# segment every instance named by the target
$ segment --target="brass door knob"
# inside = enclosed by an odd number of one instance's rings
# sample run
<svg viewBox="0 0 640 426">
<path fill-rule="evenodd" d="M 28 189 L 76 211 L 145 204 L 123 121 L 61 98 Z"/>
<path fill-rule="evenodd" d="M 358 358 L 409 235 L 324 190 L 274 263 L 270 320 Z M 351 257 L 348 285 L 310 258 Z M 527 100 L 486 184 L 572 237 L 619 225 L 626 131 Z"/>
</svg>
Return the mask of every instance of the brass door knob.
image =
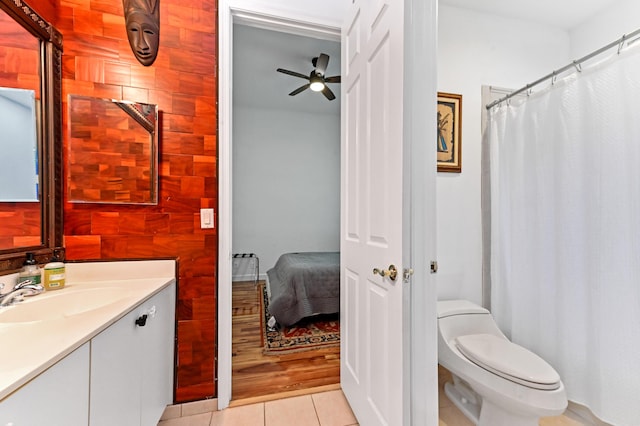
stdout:
<svg viewBox="0 0 640 426">
<path fill-rule="evenodd" d="M 384 269 L 374 268 L 373 270 L 373 274 L 377 274 L 384 278 L 384 277 L 388 277 L 393 281 L 395 281 L 397 277 L 398 271 L 394 264 L 390 265 L 388 269 Z"/>
</svg>

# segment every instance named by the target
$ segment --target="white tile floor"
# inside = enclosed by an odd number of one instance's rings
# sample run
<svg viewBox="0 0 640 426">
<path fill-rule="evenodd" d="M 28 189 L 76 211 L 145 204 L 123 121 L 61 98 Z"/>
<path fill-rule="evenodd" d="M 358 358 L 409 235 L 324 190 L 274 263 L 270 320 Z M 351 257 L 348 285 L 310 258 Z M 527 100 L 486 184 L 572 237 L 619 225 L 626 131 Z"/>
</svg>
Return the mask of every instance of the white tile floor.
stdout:
<svg viewBox="0 0 640 426">
<path fill-rule="evenodd" d="M 161 420 L 158 426 L 358 426 L 357 422 L 342 390 L 334 390 L 229 408 L 217 412 L 216 400 L 204 401 L 173 406 L 165 412 L 166 420 Z M 474 426 L 444 394 L 444 383 L 451 378 L 448 372 L 440 366 L 439 371 L 439 426 Z M 566 415 L 542 418 L 539 426 L 583 426 L 587 424 Z"/>
<path fill-rule="evenodd" d="M 165 413 L 169 415 L 180 415 L 184 417 L 163 420 L 157 426 L 298 426 L 357 426 L 357 422 L 341 390 L 324 392 L 229 408 L 221 411 L 212 411 L 185 416 L 186 412 L 178 413 Z M 188 407 L 189 403 L 182 406 Z"/>
</svg>

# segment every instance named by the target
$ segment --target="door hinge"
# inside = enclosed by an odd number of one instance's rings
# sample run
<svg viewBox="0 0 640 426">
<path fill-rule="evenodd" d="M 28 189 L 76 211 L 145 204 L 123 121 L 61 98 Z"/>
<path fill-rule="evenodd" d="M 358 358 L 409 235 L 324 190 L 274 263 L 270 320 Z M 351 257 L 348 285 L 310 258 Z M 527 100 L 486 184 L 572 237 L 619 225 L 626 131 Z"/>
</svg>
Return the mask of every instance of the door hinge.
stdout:
<svg viewBox="0 0 640 426">
<path fill-rule="evenodd" d="M 438 269 L 438 265 L 437 261 L 431 261 L 430 265 L 430 269 L 431 273 L 437 273 Z"/>
</svg>

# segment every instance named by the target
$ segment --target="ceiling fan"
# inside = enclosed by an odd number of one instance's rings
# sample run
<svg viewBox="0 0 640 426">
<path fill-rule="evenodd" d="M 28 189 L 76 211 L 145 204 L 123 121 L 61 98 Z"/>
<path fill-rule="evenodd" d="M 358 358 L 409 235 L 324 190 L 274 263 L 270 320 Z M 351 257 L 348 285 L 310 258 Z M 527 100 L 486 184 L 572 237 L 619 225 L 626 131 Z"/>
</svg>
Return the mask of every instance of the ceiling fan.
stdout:
<svg viewBox="0 0 640 426">
<path fill-rule="evenodd" d="M 320 92 L 329 100 L 335 100 L 335 95 L 334 94 L 327 85 L 327 83 L 340 83 L 341 79 L 340 76 L 325 77 L 325 74 L 329 60 L 329 55 L 322 53 L 317 57 L 312 58 L 313 69 L 308 76 L 294 71 L 278 68 L 277 71 L 286 74 L 304 79 L 310 82 L 296 89 L 289 94 L 290 96 L 294 96 L 309 88 L 313 91 Z"/>
</svg>

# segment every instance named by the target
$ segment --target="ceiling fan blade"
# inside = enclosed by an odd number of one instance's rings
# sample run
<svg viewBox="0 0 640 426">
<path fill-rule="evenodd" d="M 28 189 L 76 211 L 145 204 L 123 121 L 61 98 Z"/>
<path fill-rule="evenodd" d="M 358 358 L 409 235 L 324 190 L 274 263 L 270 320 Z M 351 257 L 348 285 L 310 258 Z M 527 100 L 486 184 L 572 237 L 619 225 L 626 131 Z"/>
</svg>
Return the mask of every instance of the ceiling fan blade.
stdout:
<svg viewBox="0 0 640 426">
<path fill-rule="evenodd" d="M 325 82 L 328 83 L 340 83 L 341 81 L 341 76 L 331 76 L 333 77 L 329 77 L 325 78 Z"/>
<path fill-rule="evenodd" d="M 325 86 L 322 92 L 327 99 L 330 100 L 330 101 L 335 99 L 335 97 L 334 93 L 330 90 L 328 86 Z"/>
<path fill-rule="evenodd" d="M 310 84 L 306 84 L 302 86 L 289 93 L 290 96 L 294 96 L 307 89 L 310 87 Z"/>
<path fill-rule="evenodd" d="M 329 60 L 329 56 L 323 53 L 321 53 L 316 62 L 315 72 L 323 77 L 325 73 L 328 65 Z"/>
<path fill-rule="evenodd" d="M 278 68 L 277 71 L 285 74 L 301 78 L 308 80 L 309 78 L 309 76 L 296 72 L 280 68 Z"/>
</svg>

